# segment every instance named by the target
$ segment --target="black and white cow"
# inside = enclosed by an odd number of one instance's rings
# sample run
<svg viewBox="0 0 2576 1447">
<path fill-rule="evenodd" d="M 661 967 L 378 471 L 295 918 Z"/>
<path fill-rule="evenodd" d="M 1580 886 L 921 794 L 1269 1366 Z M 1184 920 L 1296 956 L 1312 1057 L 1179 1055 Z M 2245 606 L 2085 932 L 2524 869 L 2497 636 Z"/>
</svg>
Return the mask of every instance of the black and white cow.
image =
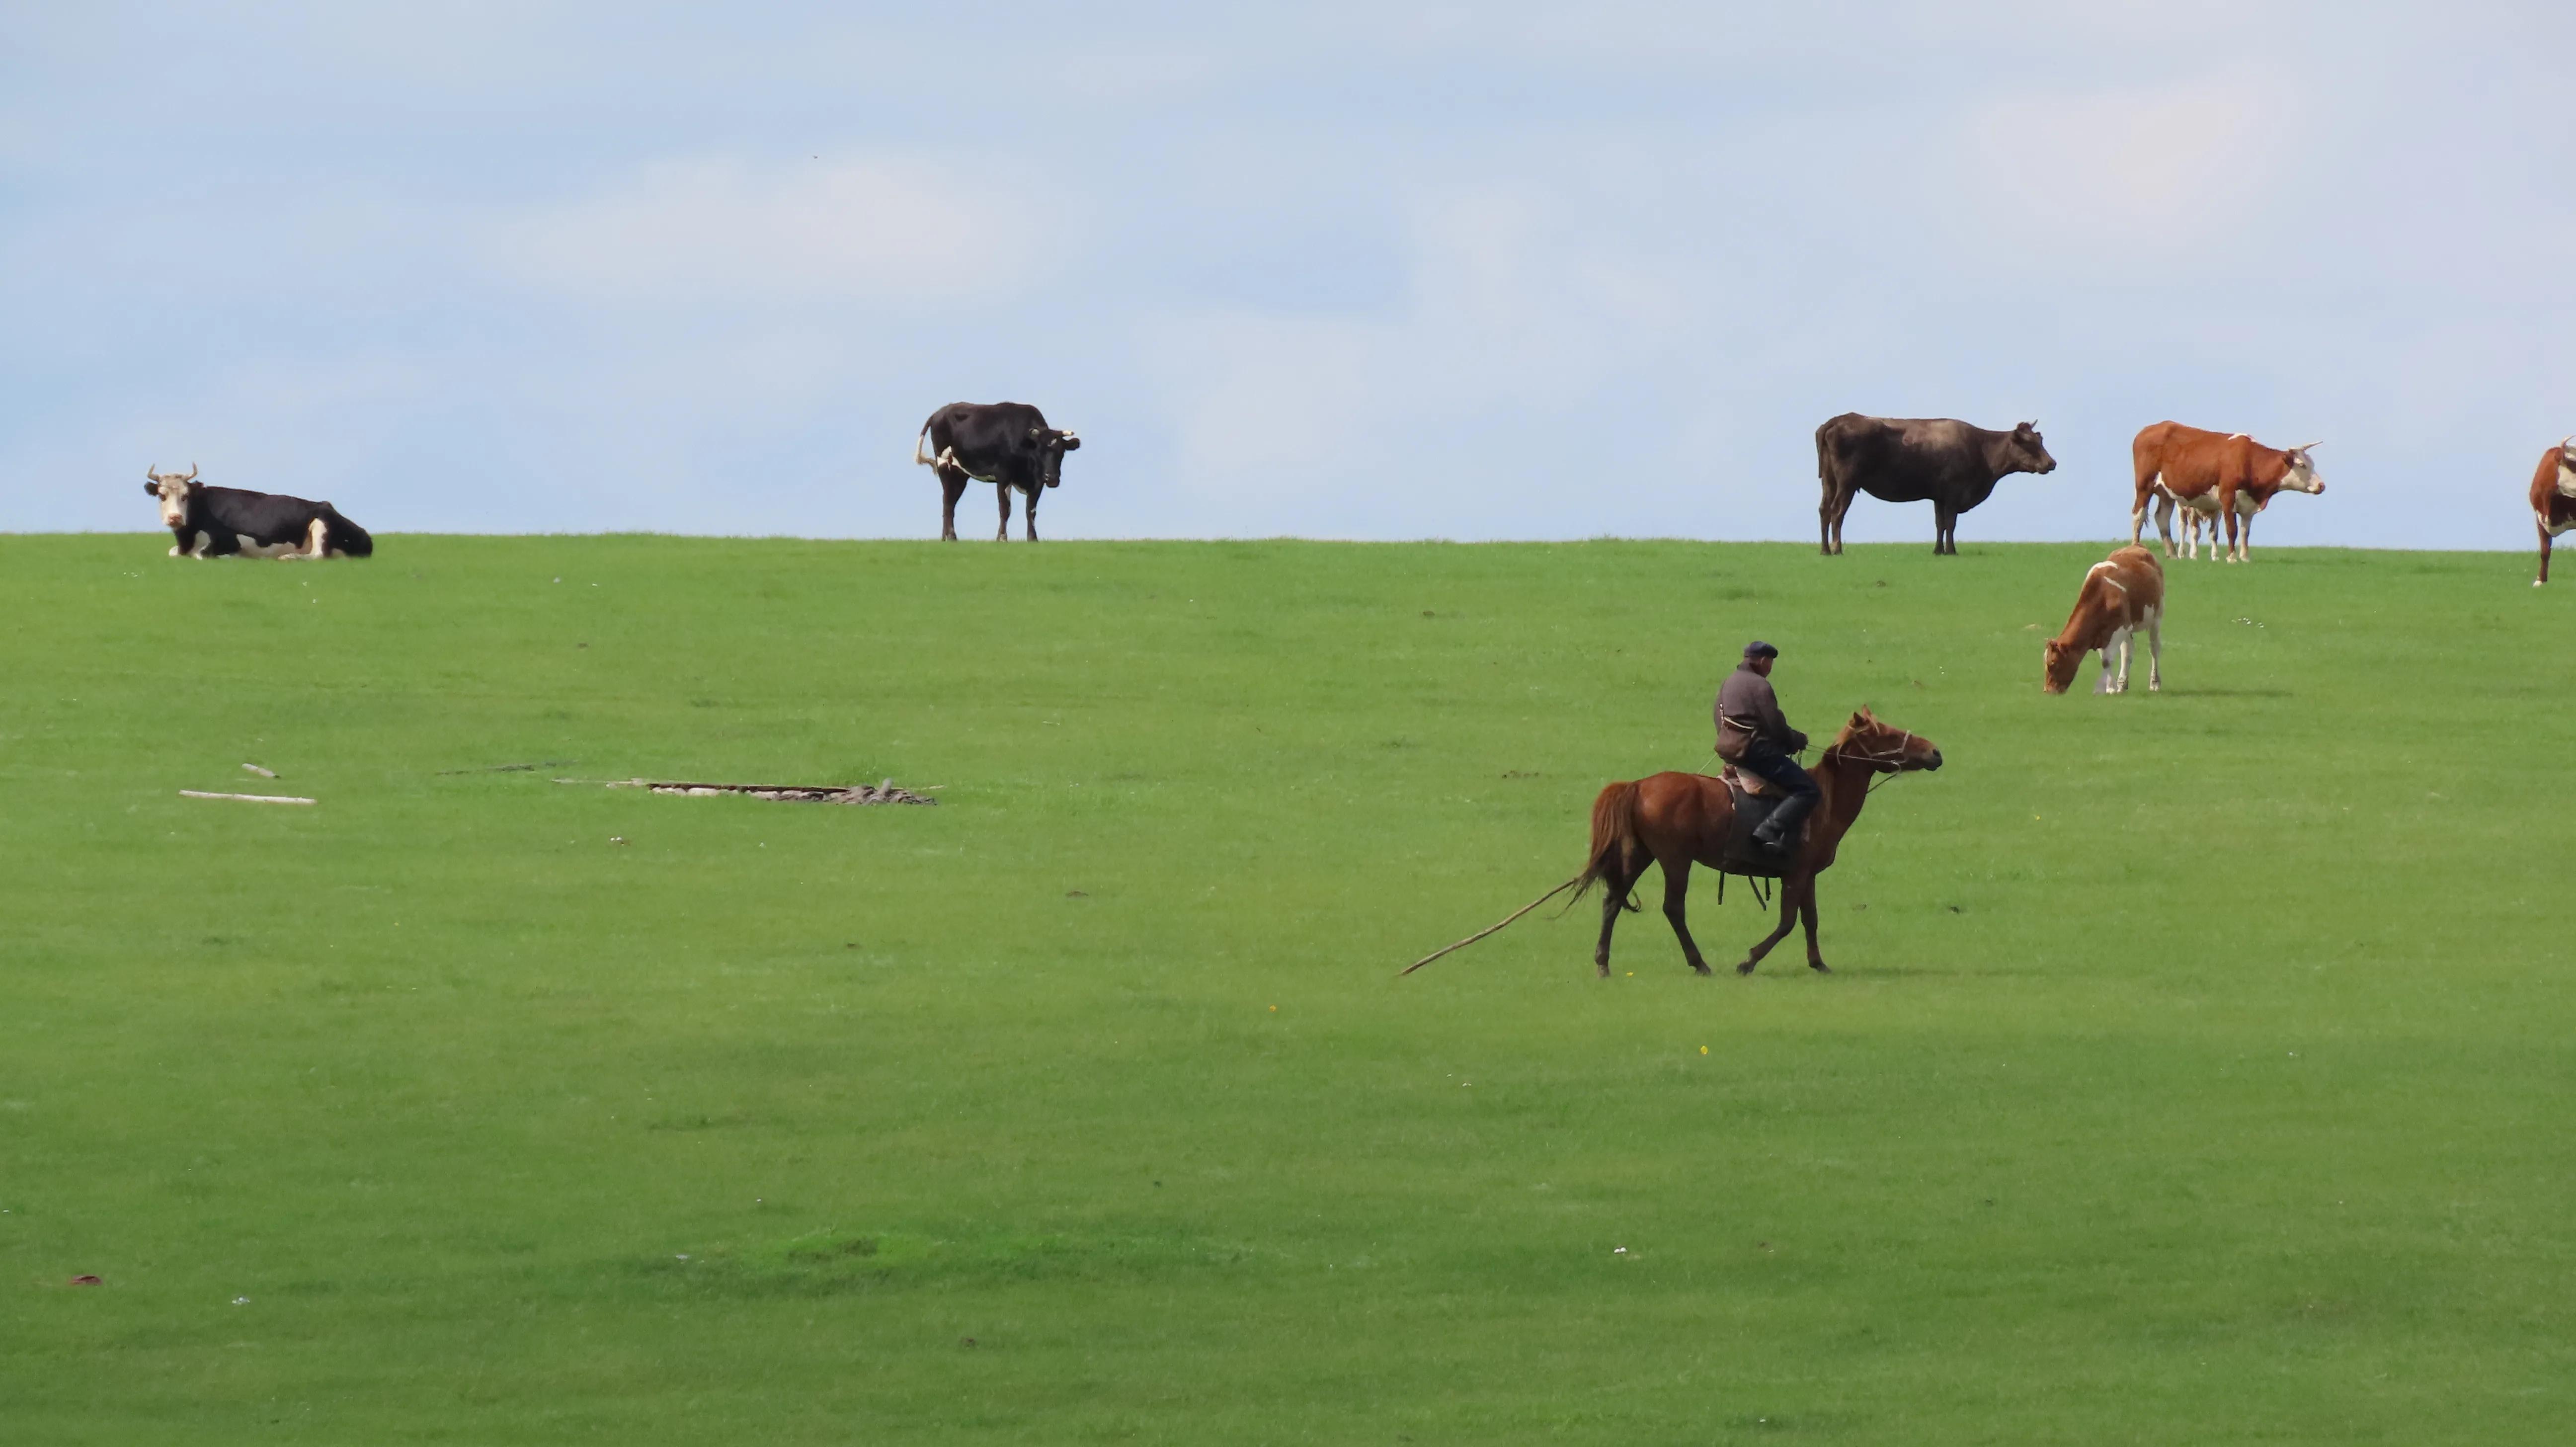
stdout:
<svg viewBox="0 0 2576 1447">
<path fill-rule="evenodd" d="M 169 555 L 199 558 L 236 555 L 271 558 L 366 557 L 373 553 L 372 537 L 326 502 L 204 485 L 196 480 L 198 469 L 193 463 L 188 473 L 161 474 L 148 467 L 146 493 L 159 501 L 162 519 L 176 538 Z"/>
<path fill-rule="evenodd" d="M 933 466 L 944 490 L 942 540 L 956 540 L 954 511 L 970 480 L 996 484 L 1001 514 L 997 541 L 1006 541 L 1013 488 L 1024 494 L 1028 541 L 1037 541 L 1034 520 L 1041 491 L 1059 485 L 1064 454 L 1082 445 L 1074 432 L 1050 429 L 1038 407 L 1017 403 L 974 404 L 959 402 L 943 407 L 930 415 L 916 441 L 915 463 Z"/>
</svg>

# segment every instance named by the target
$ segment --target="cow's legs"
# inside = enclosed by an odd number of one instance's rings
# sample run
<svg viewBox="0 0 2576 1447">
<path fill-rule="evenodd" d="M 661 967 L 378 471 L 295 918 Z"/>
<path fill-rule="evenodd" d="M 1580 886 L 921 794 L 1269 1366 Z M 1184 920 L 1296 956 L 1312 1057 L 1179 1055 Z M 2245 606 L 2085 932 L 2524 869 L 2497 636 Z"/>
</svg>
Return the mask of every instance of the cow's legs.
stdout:
<svg viewBox="0 0 2576 1447">
<path fill-rule="evenodd" d="M 2114 685 L 2115 655 L 2121 652 L 2126 634 L 2125 630 L 2115 630 L 2104 642 L 2101 648 L 2101 668 L 2094 693 L 2107 694 L 2119 691 Z"/>
<path fill-rule="evenodd" d="M 962 469 L 947 465 L 935 469 L 943 490 L 943 524 L 941 541 L 957 541 L 955 526 L 955 511 L 967 488 L 969 479 Z"/>
<path fill-rule="evenodd" d="M 2151 692 L 2160 692 L 2160 632 L 2161 606 L 2149 611 L 2147 625 L 2150 637 L 2150 677 L 2148 686 Z"/>
<path fill-rule="evenodd" d="M 1697 947 L 1686 923 L 1686 892 L 1692 861 L 1686 856 L 1659 859 L 1665 877 L 1664 913 L 1682 947 L 1689 965 L 1698 975 L 1712 974 Z"/>
<path fill-rule="evenodd" d="M 1035 515 L 1043 489 L 1026 493 L 1023 504 L 1027 541 L 1034 542 L 1039 540 L 1035 530 Z"/>
<path fill-rule="evenodd" d="M 1829 556 L 1841 554 L 1843 522 L 1856 497 L 1856 491 L 1836 486 L 1828 486 L 1819 508 L 1822 553 Z"/>
<path fill-rule="evenodd" d="M 2165 555 L 2169 560 L 2178 554 L 2173 525 L 2175 504 L 2171 496 L 2159 494 L 2153 502 L 2157 527 L 2165 549 Z M 2133 515 L 2133 534 L 2132 545 L 2137 545 L 2137 541 L 2147 509 L 2143 503 Z M 2187 516 L 2183 525 L 2183 534 L 2186 539 L 2190 536 L 2190 524 Z"/>
<path fill-rule="evenodd" d="M 1008 537 L 1008 524 L 1011 513 L 1012 489 L 1007 483 L 996 483 L 1000 518 L 996 541 L 1006 542 Z"/>
<path fill-rule="evenodd" d="M 2548 572 L 2553 540 L 2545 518 L 2538 518 L 2537 527 L 2539 538 L 2539 571 L 2534 583 L 2535 587 L 2544 586 L 2548 579 Z"/>
<path fill-rule="evenodd" d="M 1946 503 L 1936 502 L 1936 555 L 1955 553 L 1954 533 L 1956 516 L 1956 510 Z"/>
</svg>

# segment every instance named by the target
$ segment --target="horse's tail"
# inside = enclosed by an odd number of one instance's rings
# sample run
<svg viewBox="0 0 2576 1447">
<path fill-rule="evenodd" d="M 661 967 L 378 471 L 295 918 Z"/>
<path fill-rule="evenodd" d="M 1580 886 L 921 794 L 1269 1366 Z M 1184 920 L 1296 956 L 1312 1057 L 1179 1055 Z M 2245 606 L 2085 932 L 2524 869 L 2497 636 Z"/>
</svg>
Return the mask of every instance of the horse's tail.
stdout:
<svg viewBox="0 0 2576 1447">
<path fill-rule="evenodd" d="M 1608 784 L 1596 798 L 1592 809 L 1590 851 L 1586 867 L 1576 879 L 1574 893 L 1567 902 L 1569 907 L 1605 877 L 1615 877 L 1632 846 L 1639 845 L 1636 814 L 1638 784 L 1632 780 Z M 1621 901 L 1622 907 L 1635 912 L 1639 907 L 1632 896 Z"/>
</svg>

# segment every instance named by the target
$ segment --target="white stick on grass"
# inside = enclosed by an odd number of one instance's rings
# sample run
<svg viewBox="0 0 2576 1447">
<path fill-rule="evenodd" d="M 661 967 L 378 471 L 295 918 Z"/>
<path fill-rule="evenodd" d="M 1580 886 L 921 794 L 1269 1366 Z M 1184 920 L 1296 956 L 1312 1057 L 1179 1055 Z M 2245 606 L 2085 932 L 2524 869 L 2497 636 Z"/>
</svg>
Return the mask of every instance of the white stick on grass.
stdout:
<svg viewBox="0 0 2576 1447">
<path fill-rule="evenodd" d="M 318 802 L 312 798 L 288 796 L 269 796 L 235 793 L 201 791 L 184 789 L 178 791 L 182 797 L 291 805 L 314 805 Z"/>
</svg>

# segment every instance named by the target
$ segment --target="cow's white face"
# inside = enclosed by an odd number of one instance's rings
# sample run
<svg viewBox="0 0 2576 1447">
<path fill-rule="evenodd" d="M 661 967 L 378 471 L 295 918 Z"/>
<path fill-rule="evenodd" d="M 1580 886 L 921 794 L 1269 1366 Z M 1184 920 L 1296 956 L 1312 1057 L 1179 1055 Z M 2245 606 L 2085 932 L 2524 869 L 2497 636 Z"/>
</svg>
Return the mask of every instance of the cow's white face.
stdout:
<svg viewBox="0 0 2576 1447">
<path fill-rule="evenodd" d="M 2324 482 L 2315 470 L 2306 448 L 2293 449 L 2287 454 L 2288 470 L 2280 485 L 2283 489 L 2312 494 L 2321 494 L 2324 490 Z"/>
<path fill-rule="evenodd" d="M 2562 445 L 2559 456 L 2559 463 L 2555 483 L 2556 491 L 2565 496 L 2576 497 L 2576 450 Z"/>
<path fill-rule="evenodd" d="M 186 517 L 186 505 L 190 494 L 199 486 L 195 481 L 197 470 L 193 465 L 188 473 L 161 474 L 148 468 L 146 492 L 158 499 L 163 525 L 174 529 L 184 524 Z"/>
</svg>

